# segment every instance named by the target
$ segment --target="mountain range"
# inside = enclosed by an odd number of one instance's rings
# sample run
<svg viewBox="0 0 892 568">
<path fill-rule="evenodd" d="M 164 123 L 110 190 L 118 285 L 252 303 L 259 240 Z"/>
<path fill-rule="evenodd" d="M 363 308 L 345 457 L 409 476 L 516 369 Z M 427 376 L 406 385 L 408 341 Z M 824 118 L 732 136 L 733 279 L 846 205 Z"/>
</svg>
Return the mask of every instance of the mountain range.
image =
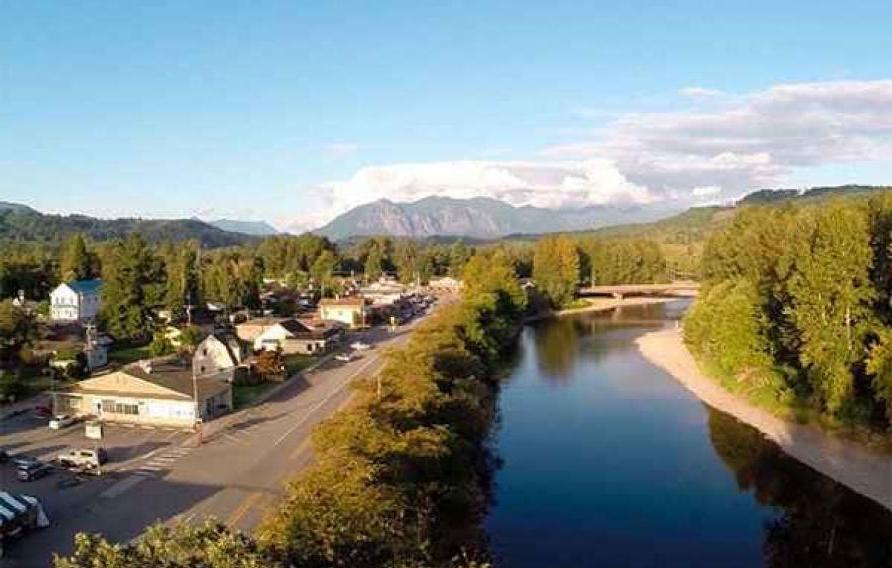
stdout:
<svg viewBox="0 0 892 568">
<path fill-rule="evenodd" d="M 574 209 L 550 209 L 528 206 L 516 207 L 492 198 L 457 199 L 445 197 L 427 197 L 414 202 L 398 203 L 383 199 L 359 206 L 344 213 L 314 232 L 334 240 L 341 240 L 351 237 L 369 235 L 386 235 L 419 238 L 438 236 L 457 236 L 480 239 L 492 239 L 514 234 L 588 230 L 610 225 L 651 221 L 679 212 L 682 208 L 664 204 L 648 206 L 634 205 L 625 206 L 597 205 Z"/>
<path fill-rule="evenodd" d="M 209 247 L 216 247 L 237 245 L 256 240 L 257 237 L 239 232 L 227 231 L 196 219 L 144 219 L 136 218 L 102 219 L 77 214 L 67 215 L 44 214 L 24 205 L 0 201 L 0 240 L 57 243 L 74 233 L 78 232 L 98 241 L 122 237 L 136 232 L 151 242 L 169 240 L 176 241 L 194 239 Z"/>
<path fill-rule="evenodd" d="M 432 239 L 457 239 L 490 240 L 504 237 L 529 238 L 548 232 L 595 230 L 605 235 L 623 235 L 653 232 L 700 232 L 716 219 L 729 218 L 724 213 L 729 207 L 692 208 L 683 212 L 682 207 L 663 204 L 640 206 L 592 206 L 576 209 L 549 209 L 526 206 L 518 208 L 491 198 L 458 199 L 442 197 L 428 197 L 414 202 L 398 203 L 383 199 L 359 206 L 339 216 L 314 232 L 338 241 L 352 240 L 363 236 L 378 235 Z M 25 205 L 0 201 L 0 240 L 56 243 L 78 231 L 95 240 L 105 240 L 138 233 L 151 242 L 194 239 L 209 247 L 232 246 L 256 241 L 261 237 L 278 233 L 275 228 L 263 221 L 220 220 L 205 222 L 198 219 L 100 219 L 79 214 L 65 215 L 45 214 Z M 815 187 L 806 191 L 795 189 L 766 189 L 754 191 L 736 202 L 738 206 L 764 205 L 787 201 L 807 202 L 840 196 L 857 196 L 892 188 L 860 185 Z"/>
<path fill-rule="evenodd" d="M 222 230 L 256 236 L 268 236 L 278 234 L 278 230 L 265 221 L 247 221 L 227 219 L 220 219 L 207 222 L 209 224 Z"/>
</svg>

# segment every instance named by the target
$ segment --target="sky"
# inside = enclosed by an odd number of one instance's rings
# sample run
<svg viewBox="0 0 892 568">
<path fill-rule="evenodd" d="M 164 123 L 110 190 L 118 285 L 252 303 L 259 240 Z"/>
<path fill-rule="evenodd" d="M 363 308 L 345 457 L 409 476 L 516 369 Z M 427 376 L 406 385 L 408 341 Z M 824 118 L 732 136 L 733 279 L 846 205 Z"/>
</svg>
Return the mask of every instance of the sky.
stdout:
<svg viewBox="0 0 892 568">
<path fill-rule="evenodd" d="M 381 198 L 404 202 L 431 195 L 496 197 L 518 206 L 575 207 L 598 204 L 707 203 L 726 201 L 753 189 L 858 183 L 892 184 L 892 2 L 756 1 L 537 2 L 437 1 L 318 2 L 302 1 L 70 1 L 10 0 L 0 3 L 0 200 L 24 203 L 46 212 L 115 216 L 262 219 L 292 231 L 311 228 L 356 205 Z"/>
</svg>

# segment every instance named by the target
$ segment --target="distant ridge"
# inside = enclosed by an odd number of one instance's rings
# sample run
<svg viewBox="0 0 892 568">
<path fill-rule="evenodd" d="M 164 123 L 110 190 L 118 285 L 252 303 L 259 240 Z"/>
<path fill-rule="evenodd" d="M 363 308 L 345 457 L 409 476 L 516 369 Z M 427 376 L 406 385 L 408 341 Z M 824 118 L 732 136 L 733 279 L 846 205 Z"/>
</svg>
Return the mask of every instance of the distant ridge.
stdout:
<svg viewBox="0 0 892 568">
<path fill-rule="evenodd" d="M 98 241 L 120 238 L 133 233 L 138 233 L 150 242 L 196 240 L 208 247 L 216 247 L 238 245 L 257 239 L 246 234 L 225 231 L 197 219 L 142 219 L 136 218 L 102 219 L 76 214 L 64 216 L 60 215 L 44 214 L 24 205 L 0 201 L 0 240 L 58 243 L 72 234 L 80 232 Z"/>
<path fill-rule="evenodd" d="M 592 206 L 576 209 L 550 209 L 527 206 L 515 207 L 496 199 L 484 198 L 459 199 L 444 197 L 427 197 L 414 202 L 397 203 L 384 199 L 359 206 L 339 216 L 314 232 L 338 241 L 358 236 L 385 235 L 416 238 L 441 237 L 464 237 L 476 239 L 492 239 L 514 234 L 522 234 L 586 230 L 608 225 L 654 220 L 678 212 L 681 208 L 663 204 L 652 206 L 631 205 L 627 206 Z"/>
<path fill-rule="evenodd" d="M 271 236 L 279 233 L 279 231 L 265 221 L 246 221 L 226 219 L 220 219 L 207 222 L 209 224 L 222 230 L 256 236 Z"/>
</svg>

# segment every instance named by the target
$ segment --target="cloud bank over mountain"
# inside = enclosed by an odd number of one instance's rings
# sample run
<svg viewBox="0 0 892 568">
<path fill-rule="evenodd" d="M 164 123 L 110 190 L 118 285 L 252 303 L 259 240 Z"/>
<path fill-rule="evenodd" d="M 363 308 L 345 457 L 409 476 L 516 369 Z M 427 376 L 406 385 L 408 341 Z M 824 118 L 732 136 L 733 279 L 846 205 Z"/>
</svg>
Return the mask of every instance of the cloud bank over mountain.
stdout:
<svg viewBox="0 0 892 568">
<path fill-rule="evenodd" d="M 361 168 L 350 179 L 323 184 L 318 188 L 325 205 L 318 212 L 295 223 L 306 227 L 317 225 L 350 208 L 382 198 L 398 202 L 411 201 L 432 195 L 457 198 L 490 197 L 515 205 L 561 208 L 606 204 L 645 204 L 671 200 L 693 204 L 734 198 L 749 190 L 784 185 L 797 172 L 816 167 L 892 160 L 892 80 L 782 84 L 760 91 L 740 95 L 697 86 L 680 90 L 685 110 L 670 112 L 638 112 L 619 114 L 589 137 L 573 139 L 543 148 L 535 161 L 466 161 L 384 165 Z"/>
</svg>

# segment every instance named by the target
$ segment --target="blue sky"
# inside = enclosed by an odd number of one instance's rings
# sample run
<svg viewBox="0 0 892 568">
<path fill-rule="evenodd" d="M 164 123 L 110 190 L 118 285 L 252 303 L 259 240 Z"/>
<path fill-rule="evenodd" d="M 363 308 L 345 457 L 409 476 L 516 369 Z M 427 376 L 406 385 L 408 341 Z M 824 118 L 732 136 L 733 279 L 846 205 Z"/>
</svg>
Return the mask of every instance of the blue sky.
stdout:
<svg viewBox="0 0 892 568">
<path fill-rule="evenodd" d="M 412 198 L 431 193 L 492 195 L 519 204 L 566 206 L 608 201 L 730 197 L 752 184 L 889 183 L 887 111 L 892 110 L 890 2 L 224 2 L 4 2 L 0 24 L 0 128 L 0 200 L 23 202 L 45 211 L 116 215 L 265 218 L 282 227 L 317 223 L 350 205 L 377 197 Z M 780 109 L 791 99 L 798 108 L 815 108 L 793 121 Z M 802 136 L 813 132 L 825 142 L 799 152 Z M 458 176 L 450 163 L 473 160 Z M 769 124 L 784 119 L 778 140 Z M 756 133 L 746 124 L 763 123 Z"/>
</svg>

